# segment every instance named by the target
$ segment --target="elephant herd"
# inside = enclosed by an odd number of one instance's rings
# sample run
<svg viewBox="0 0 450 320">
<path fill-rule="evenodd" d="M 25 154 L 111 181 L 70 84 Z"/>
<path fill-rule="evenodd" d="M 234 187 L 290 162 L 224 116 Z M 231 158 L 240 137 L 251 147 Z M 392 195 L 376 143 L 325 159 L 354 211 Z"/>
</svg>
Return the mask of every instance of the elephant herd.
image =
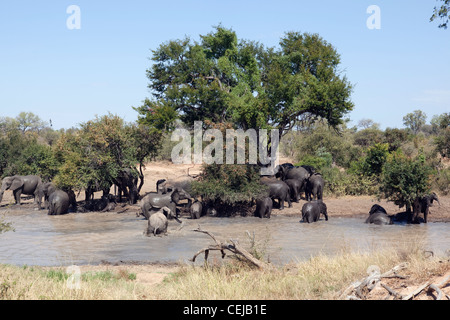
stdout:
<svg viewBox="0 0 450 320">
<path fill-rule="evenodd" d="M 260 176 L 260 183 L 267 186 L 267 193 L 260 198 L 255 200 L 256 206 L 254 216 L 262 218 L 270 218 L 272 210 L 276 208 L 283 211 L 286 201 L 290 208 L 293 202 L 299 203 L 303 192 L 307 201 L 303 204 L 301 212 L 302 216 L 301 222 L 311 223 L 319 220 L 322 213 L 328 221 L 327 207 L 323 200 L 325 181 L 320 173 L 315 172 L 314 168 L 307 166 L 296 166 L 286 163 L 280 165 L 274 176 Z M 188 175 L 166 180 L 158 180 L 156 184 L 156 192 L 150 192 L 144 195 L 139 202 L 136 186 L 137 182 L 130 173 L 124 171 L 121 177 L 119 191 L 128 190 L 125 194 L 130 202 L 138 204 L 140 211 L 137 215 L 143 215 L 148 221 L 147 235 L 165 234 L 167 230 L 168 220 L 174 219 L 180 223 L 178 206 L 182 200 L 187 200 L 185 207 L 189 214 L 191 219 L 198 219 L 204 215 L 213 216 L 217 215 L 217 211 L 211 203 L 202 201 L 191 197 L 193 177 Z M 17 175 L 3 178 L 0 191 L 0 204 L 5 190 L 12 190 L 15 202 L 20 205 L 21 194 L 33 196 L 38 208 L 42 210 L 42 197 L 44 201 L 43 207 L 48 209 L 48 215 L 58 215 L 77 211 L 77 204 L 75 195 L 72 190 L 62 190 L 55 187 L 51 182 L 43 183 L 40 177 L 35 175 L 21 176 Z M 99 189 L 93 188 L 86 189 L 86 200 L 85 207 L 92 211 L 109 211 L 115 208 L 116 202 L 115 197 L 109 194 L 109 190 L 105 190 L 100 200 L 96 201 L 92 200 L 92 192 Z M 423 213 L 425 224 L 433 201 L 439 202 L 437 195 L 434 193 L 415 200 L 414 205 L 414 215 L 409 215 L 408 222 L 419 223 L 418 213 Z M 370 209 L 366 223 L 380 224 L 391 224 L 405 218 L 402 214 L 391 216 L 387 214 L 385 209 L 377 204 Z"/>
</svg>

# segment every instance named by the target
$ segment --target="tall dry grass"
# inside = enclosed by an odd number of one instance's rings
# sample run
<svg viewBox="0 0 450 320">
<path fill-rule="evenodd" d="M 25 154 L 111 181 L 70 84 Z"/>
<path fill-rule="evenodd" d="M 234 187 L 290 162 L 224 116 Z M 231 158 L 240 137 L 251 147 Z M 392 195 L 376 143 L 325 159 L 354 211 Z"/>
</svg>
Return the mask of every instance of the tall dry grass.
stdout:
<svg viewBox="0 0 450 320">
<path fill-rule="evenodd" d="M 368 267 L 376 265 L 382 273 L 403 262 L 408 262 L 410 274 L 422 279 L 424 274 L 431 274 L 440 268 L 439 257 L 428 257 L 417 242 L 393 248 L 361 253 L 344 251 L 334 256 L 319 254 L 306 261 L 294 263 L 268 271 L 261 271 L 253 269 L 243 262 L 232 262 L 216 266 L 203 267 L 186 265 L 180 266 L 177 272 L 171 273 L 159 284 L 150 286 L 136 280 L 136 276 L 123 269 L 115 273 L 110 271 L 82 275 L 80 289 L 70 289 L 67 285 L 67 277 L 64 273 L 64 268 L 53 269 L 33 267 L 19 267 L 0 264 L 0 299 L 71 299 L 108 300 L 125 299 L 130 300 L 141 299 L 188 300 L 230 300 L 261 300 L 268 299 L 272 300 L 337 299 L 341 291 L 353 282 L 367 276 Z"/>
</svg>

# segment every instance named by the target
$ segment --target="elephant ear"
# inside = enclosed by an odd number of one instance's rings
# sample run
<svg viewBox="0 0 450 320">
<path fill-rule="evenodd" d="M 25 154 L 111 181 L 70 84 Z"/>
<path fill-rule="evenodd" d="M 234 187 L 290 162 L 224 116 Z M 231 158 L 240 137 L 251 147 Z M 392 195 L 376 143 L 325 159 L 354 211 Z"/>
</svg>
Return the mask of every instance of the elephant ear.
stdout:
<svg viewBox="0 0 450 320">
<path fill-rule="evenodd" d="M 12 182 L 10 188 L 12 190 L 16 190 L 22 187 L 23 187 L 24 182 L 22 178 L 15 177 Z"/>
</svg>

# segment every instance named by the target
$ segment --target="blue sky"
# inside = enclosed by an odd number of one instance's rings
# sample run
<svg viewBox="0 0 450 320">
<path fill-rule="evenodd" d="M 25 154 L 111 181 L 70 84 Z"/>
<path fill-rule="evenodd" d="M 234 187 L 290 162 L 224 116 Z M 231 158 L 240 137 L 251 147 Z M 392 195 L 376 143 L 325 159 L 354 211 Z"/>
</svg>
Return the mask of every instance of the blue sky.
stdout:
<svg viewBox="0 0 450 320">
<path fill-rule="evenodd" d="M 131 106 L 139 106 L 146 97 L 150 97 L 145 70 L 151 66 L 151 51 L 164 42 L 189 36 L 194 39 L 213 30 L 213 26 L 220 24 L 235 31 L 239 38 L 259 41 L 267 46 L 276 46 L 286 31 L 317 33 L 334 46 L 341 55 L 341 70 L 355 86 L 352 96 L 355 108 L 348 116 L 354 125 L 362 118 L 372 119 L 383 127 L 403 127 L 402 119 L 404 115 L 417 109 L 424 111 L 430 120 L 435 115 L 450 111 L 450 30 L 439 29 L 437 21 L 429 22 L 434 6 L 440 3 L 434 0 L 349 0 L 345 1 L 327 0 L 310 1 L 292 0 L 265 1 L 243 0 L 220 1 L 216 0 L 126 1 L 63 1 L 54 1 L 1 1 L 0 8 L 0 116 L 14 117 L 21 111 L 33 112 L 46 121 L 51 120 L 55 129 L 72 127 L 110 112 L 131 121 L 136 120 L 137 114 Z M 71 4 L 80 7 L 81 29 L 67 29 L 66 21 L 71 15 L 65 11 Z M 366 11 L 371 4 L 380 7 L 381 29 L 369 29 L 366 24 L 371 14 Z"/>
</svg>

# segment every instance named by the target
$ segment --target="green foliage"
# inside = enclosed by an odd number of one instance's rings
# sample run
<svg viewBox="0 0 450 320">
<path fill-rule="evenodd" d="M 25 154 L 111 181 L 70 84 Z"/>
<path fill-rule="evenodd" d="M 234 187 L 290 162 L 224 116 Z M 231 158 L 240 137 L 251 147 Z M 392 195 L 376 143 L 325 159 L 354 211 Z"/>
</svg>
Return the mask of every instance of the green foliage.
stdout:
<svg viewBox="0 0 450 320">
<path fill-rule="evenodd" d="M 388 144 L 375 144 L 374 146 L 370 147 L 367 151 L 366 157 L 364 159 L 362 169 L 363 174 L 367 176 L 379 176 L 382 171 L 384 163 L 385 163 L 389 153 Z"/>
<path fill-rule="evenodd" d="M 241 203 L 250 203 L 253 199 L 257 199 L 266 195 L 267 187 L 260 183 L 259 167 L 251 165 L 225 164 L 212 164 L 210 165 L 204 165 L 199 181 L 194 182 L 192 186 L 193 192 L 196 196 L 201 196 L 204 200 L 214 202 L 219 205 L 230 206 Z"/>
<path fill-rule="evenodd" d="M 289 131 L 299 120 L 323 118 L 333 127 L 338 127 L 342 122 L 342 116 L 354 108 L 350 98 L 351 86 L 345 77 L 341 77 L 338 70 L 340 58 L 335 48 L 316 34 L 287 33 L 280 41 L 280 50 L 265 47 L 258 43 L 239 39 L 233 30 L 218 25 L 213 32 L 200 36 L 201 41 L 195 42 L 188 38 L 168 42 L 160 45 L 152 54 L 153 65 L 147 72 L 147 76 L 150 81 L 149 86 L 153 94 L 153 101 L 148 100 L 139 110 L 142 119 L 147 119 L 151 123 L 160 123 L 161 119 L 173 120 L 178 116 L 186 124 L 192 127 L 194 120 L 209 121 L 215 123 L 231 122 L 242 128 L 277 128 L 281 135 Z"/>
<path fill-rule="evenodd" d="M 360 195 L 372 195 L 376 194 L 377 188 L 377 182 L 374 178 L 350 172 L 351 171 L 340 170 L 337 168 L 325 168 L 320 171 L 326 183 L 325 184 L 325 189 L 324 193 L 336 196 L 353 195 L 357 196 Z"/>
<path fill-rule="evenodd" d="M 438 191 L 444 195 L 448 195 L 450 192 L 450 167 L 448 167 L 448 168 L 440 170 L 436 175 L 434 180 L 433 178 L 433 187 L 435 187 Z"/>
<path fill-rule="evenodd" d="M 436 19 L 441 19 L 441 22 L 438 27 L 441 28 L 447 29 L 447 27 L 450 15 L 450 0 L 438 0 L 442 2 L 441 6 L 434 7 L 433 15 L 430 17 L 430 21 L 434 21 Z"/>
<path fill-rule="evenodd" d="M 311 166 L 320 172 L 323 168 L 330 168 L 332 164 L 332 154 L 326 151 L 325 148 L 321 147 L 322 148 L 317 149 L 315 155 L 308 155 L 304 156 L 300 162 L 294 165 L 299 166 L 305 165 L 307 166 Z"/>
<path fill-rule="evenodd" d="M 410 129 L 413 133 L 413 134 L 417 134 L 420 130 L 425 124 L 427 116 L 426 115 L 423 111 L 419 110 L 415 110 L 414 112 L 410 113 L 409 113 L 403 117 L 403 121 L 404 125 Z"/>
<path fill-rule="evenodd" d="M 399 151 L 389 156 L 384 166 L 383 173 L 380 185 L 380 194 L 388 200 L 393 202 L 401 207 L 406 206 L 407 210 L 411 208 L 415 199 L 421 197 L 430 192 L 431 184 L 430 178 L 432 171 L 430 167 L 425 162 L 424 156 L 420 156 L 414 159 L 409 158 L 400 153 Z"/>
</svg>

